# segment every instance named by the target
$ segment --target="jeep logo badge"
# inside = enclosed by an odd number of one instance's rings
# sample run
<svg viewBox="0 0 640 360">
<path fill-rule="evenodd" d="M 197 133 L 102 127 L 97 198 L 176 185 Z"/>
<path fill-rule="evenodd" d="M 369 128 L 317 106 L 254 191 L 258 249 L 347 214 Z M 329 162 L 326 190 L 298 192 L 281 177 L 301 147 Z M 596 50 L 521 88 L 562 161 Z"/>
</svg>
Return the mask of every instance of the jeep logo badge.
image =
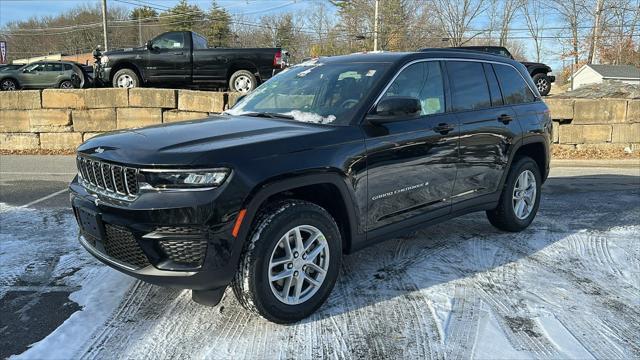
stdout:
<svg viewBox="0 0 640 360">
<path fill-rule="evenodd" d="M 94 151 L 96 152 L 94 153 L 99 153 L 99 154 L 104 152 L 104 149 L 100 147 L 96 148 Z"/>
</svg>

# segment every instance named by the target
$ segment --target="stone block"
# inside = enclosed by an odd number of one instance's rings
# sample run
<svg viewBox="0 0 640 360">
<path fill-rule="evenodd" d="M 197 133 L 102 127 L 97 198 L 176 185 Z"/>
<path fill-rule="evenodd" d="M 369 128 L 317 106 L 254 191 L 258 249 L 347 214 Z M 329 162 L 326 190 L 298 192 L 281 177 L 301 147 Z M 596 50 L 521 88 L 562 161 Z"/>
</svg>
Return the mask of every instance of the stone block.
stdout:
<svg viewBox="0 0 640 360">
<path fill-rule="evenodd" d="M 110 108 L 106 108 L 104 109 L 74 110 L 72 113 L 73 127 L 75 131 L 82 132 L 89 132 L 108 131 L 116 129 L 116 109 Z"/>
<path fill-rule="evenodd" d="M 30 132 L 30 121 L 29 112 L 24 110 L 0 110 L 0 132 Z"/>
<path fill-rule="evenodd" d="M 87 133 L 83 133 L 83 141 L 86 141 L 91 138 L 100 135 L 104 133 L 98 132 L 85 132 Z"/>
<path fill-rule="evenodd" d="M 559 128 L 559 143 L 564 144 L 576 144 L 591 143 L 610 142 L 612 129 L 611 125 L 561 125 Z"/>
<path fill-rule="evenodd" d="M 94 89 L 85 89 L 85 103 L 87 108 L 105 108 L 128 107 L 128 89 L 120 88 L 98 88 Z"/>
<path fill-rule="evenodd" d="M 40 146 L 42 149 L 61 150 L 72 150 L 77 148 L 82 142 L 82 134 L 78 132 L 71 132 L 67 133 L 40 133 Z"/>
<path fill-rule="evenodd" d="M 117 108 L 117 129 L 130 128 L 136 128 L 163 123 L 162 122 L 162 109 L 158 108 Z"/>
<path fill-rule="evenodd" d="M 558 143 L 559 141 L 559 127 L 561 126 L 558 122 L 554 121 L 552 123 L 552 142 L 554 143 Z"/>
<path fill-rule="evenodd" d="M 185 111 L 208 112 L 219 113 L 224 110 L 224 93 L 220 92 L 197 91 L 191 90 L 178 90 L 178 109 Z"/>
<path fill-rule="evenodd" d="M 231 93 L 227 93 L 226 96 L 226 101 L 224 109 L 226 110 L 232 108 L 243 94 L 238 92 L 233 92 Z"/>
<path fill-rule="evenodd" d="M 640 123 L 633 123 L 631 124 L 616 124 L 612 125 L 612 143 L 640 143 Z"/>
<path fill-rule="evenodd" d="M 551 118 L 557 120 L 568 120 L 574 118 L 574 99 L 563 99 L 545 98 L 544 102 L 546 103 L 549 108 L 550 112 Z"/>
<path fill-rule="evenodd" d="M 26 133 L 0 133 L 0 150 L 26 150 L 39 149 L 39 138 L 38 134 Z"/>
<path fill-rule="evenodd" d="M 81 109 L 86 107 L 85 98 L 85 90 L 79 89 L 46 89 L 42 91 L 42 108 L 64 108 Z"/>
<path fill-rule="evenodd" d="M 4 91 L 0 92 L 0 109 L 13 109 L 17 110 L 28 109 L 36 109 L 41 108 L 41 94 L 39 90 L 26 90 L 24 91 Z"/>
<path fill-rule="evenodd" d="M 178 111 L 176 110 L 163 111 L 163 122 L 166 123 L 183 121 L 201 119 L 209 117 L 208 113 L 202 112 Z"/>
<path fill-rule="evenodd" d="M 626 119 L 627 100 L 623 99 L 577 99 L 575 102 L 575 112 L 572 124 L 599 124 L 624 123 Z"/>
<path fill-rule="evenodd" d="M 30 132 L 67 132 L 71 131 L 71 110 L 67 109 L 37 109 L 37 110 L 28 110 L 30 121 Z"/>
<path fill-rule="evenodd" d="M 629 100 L 627 110 L 626 121 L 630 123 L 640 123 L 640 100 Z"/>
<path fill-rule="evenodd" d="M 134 107 L 151 107 L 175 109 L 177 105 L 177 99 L 176 95 L 177 91 L 172 89 L 163 89 L 141 88 L 134 88 L 129 90 L 129 106 Z"/>
</svg>

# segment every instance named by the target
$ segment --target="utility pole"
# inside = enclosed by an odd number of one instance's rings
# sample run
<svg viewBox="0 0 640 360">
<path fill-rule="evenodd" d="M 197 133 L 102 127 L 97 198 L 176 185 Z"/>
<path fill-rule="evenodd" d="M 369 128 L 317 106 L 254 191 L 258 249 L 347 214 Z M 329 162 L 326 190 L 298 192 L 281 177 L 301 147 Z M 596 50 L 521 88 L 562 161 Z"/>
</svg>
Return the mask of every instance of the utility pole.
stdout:
<svg viewBox="0 0 640 360">
<path fill-rule="evenodd" d="M 138 18 L 138 29 L 139 45 L 141 46 L 143 45 L 142 40 L 142 32 L 141 19 L 139 15 Z"/>
<path fill-rule="evenodd" d="M 599 43 L 600 30 L 601 22 L 601 15 L 603 11 L 603 0 L 598 0 L 596 5 L 595 20 L 593 35 L 593 50 L 591 55 L 591 59 L 589 59 L 589 63 L 593 64 L 597 63 L 598 59 L 597 55 Z"/>
<path fill-rule="evenodd" d="M 378 31 L 379 13 L 378 8 L 379 10 L 379 0 L 376 0 L 375 3 L 374 25 L 374 51 L 378 51 Z"/>
<path fill-rule="evenodd" d="M 107 26 L 107 0 L 102 0 L 102 11 L 103 29 L 104 47 L 104 51 L 108 51 L 108 47 Z"/>
</svg>

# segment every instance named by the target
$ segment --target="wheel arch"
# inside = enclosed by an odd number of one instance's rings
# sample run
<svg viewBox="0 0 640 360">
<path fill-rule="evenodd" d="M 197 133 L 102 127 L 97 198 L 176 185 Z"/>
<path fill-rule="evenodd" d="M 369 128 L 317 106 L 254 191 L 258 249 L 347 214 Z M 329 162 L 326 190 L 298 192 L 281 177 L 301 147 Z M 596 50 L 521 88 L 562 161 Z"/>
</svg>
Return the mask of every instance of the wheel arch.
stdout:
<svg viewBox="0 0 640 360">
<path fill-rule="evenodd" d="M 117 71 L 124 69 L 129 69 L 135 72 L 137 76 L 138 76 L 141 83 L 144 83 L 143 73 L 139 66 L 132 62 L 126 61 L 120 61 L 122 62 L 117 62 L 111 69 L 109 80 L 111 84 L 115 75 Z"/>
<path fill-rule="evenodd" d="M 239 60 L 232 63 L 229 67 L 227 71 L 226 77 L 227 83 L 233 74 L 237 71 L 241 70 L 245 70 L 249 71 L 255 75 L 259 82 L 260 80 L 258 68 L 254 63 L 248 60 Z"/>
<path fill-rule="evenodd" d="M 550 150 L 549 145 L 544 136 L 540 135 L 535 135 L 526 137 L 520 140 L 514 148 L 510 157 L 507 169 L 502 177 L 500 190 L 503 187 L 512 164 L 520 158 L 524 156 L 529 156 L 535 161 L 538 166 L 543 182 L 548 178 L 550 157 L 549 154 Z"/>
<path fill-rule="evenodd" d="M 11 76 L 8 76 L 1 79 L 0 78 L 0 82 L 6 80 L 13 80 L 16 84 L 16 88 L 17 90 L 21 88 L 21 85 L 19 80 L 15 77 Z"/>
<path fill-rule="evenodd" d="M 543 67 L 535 67 L 529 71 L 532 78 L 536 75 L 541 74 L 547 75 L 549 73 L 548 69 L 547 69 Z"/>
<path fill-rule="evenodd" d="M 323 173 L 321 174 L 312 174 L 300 175 L 290 178 L 269 180 L 256 187 L 256 191 L 249 195 L 243 207 L 246 211 L 245 219 L 238 235 L 240 239 L 246 240 L 260 210 L 269 203 L 279 199 L 290 198 L 308 201 L 323 207 L 329 212 L 337 223 L 343 239 L 342 250 L 346 253 L 350 252 L 354 243 L 358 241 L 357 210 L 353 205 L 355 200 L 343 177 L 336 173 Z"/>
</svg>

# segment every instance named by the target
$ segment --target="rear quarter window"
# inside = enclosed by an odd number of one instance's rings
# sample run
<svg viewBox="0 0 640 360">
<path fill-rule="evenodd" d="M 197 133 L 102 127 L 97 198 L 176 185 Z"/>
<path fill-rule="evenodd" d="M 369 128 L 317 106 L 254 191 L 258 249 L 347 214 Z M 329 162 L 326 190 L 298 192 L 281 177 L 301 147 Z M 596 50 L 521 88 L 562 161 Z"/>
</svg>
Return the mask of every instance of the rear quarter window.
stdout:
<svg viewBox="0 0 640 360">
<path fill-rule="evenodd" d="M 451 86 L 452 104 L 454 111 L 461 111 L 487 108 L 491 107 L 491 99 L 482 63 L 478 62 L 462 61 L 448 61 L 446 64 Z"/>
<path fill-rule="evenodd" d="M 509 105 L 516 104 L 527 103 L 535 101 L 535 96 L 527 85 L 525 81 L 517 70 L 510 66 L 495 64 L 493 66 L 503 94 L 504 103 Z"/>
</svg>

